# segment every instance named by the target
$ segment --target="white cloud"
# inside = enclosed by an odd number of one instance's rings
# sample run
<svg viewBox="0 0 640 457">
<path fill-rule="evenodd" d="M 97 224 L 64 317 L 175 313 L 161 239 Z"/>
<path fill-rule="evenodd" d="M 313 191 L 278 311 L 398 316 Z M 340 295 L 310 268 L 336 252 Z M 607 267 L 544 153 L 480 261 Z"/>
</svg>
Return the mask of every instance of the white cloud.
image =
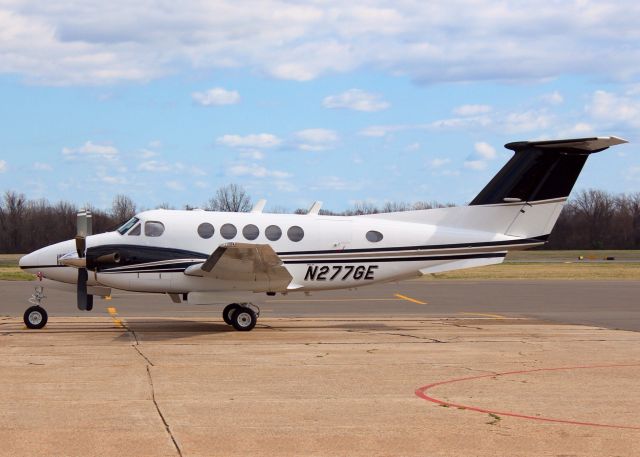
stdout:
<svg viewBox="0 0 640 457">
<path fill-rule="evenodd" d="M 270 170 L 263 166 L 255 164 L 236 164 L 229 167 L 229 171 L 232 175 L 239 176 L 252 176 L 258 178 L 272 177 L 280 179 L 287 178 L 291 176 L 289 173 L 281 171 L 275 170 Z"/>
<path fill-rule="evenodd" d="M 248 150 L 244 150 L 240 153 L 240 157 L 255 160 L 262 160 L 266 157 L 265 156 L 264 152 L 254 149 L 246 149 Z"/>
<path fill-rule="evenodd" d="M 534 131 L 548 128 L 551 124 L 553 118 L 544 111 L 529 110 L 524 112 L 513 112 L 506 115 L 503 126 L 505 131 L 509 133 L 521 133 Z"/>
<path fill-rule="evenodd" d="M 117 176 L 103 175 L 104 176 L 100 176 L 100 180 L 105 183 L 108 184 L 112 185 L 119 184 L 126 184 L 126 180 L 125 178 L 121 176 Z"/>
<path fill-rule="evenodd" d="M 438 168 L 443 166 L 451 162 L 451 160 L 447 158 L 435 158 L 430 161 L 431 168 Z"/>
<path fill-rule="evenodd" d="M 335 109 L 340 108 L 368 112 L 377 112 L 388 108 L 390 104 L 382 99 L 380 95 L 371 93 L 358 89 L 350 89 L 340 94 L 328 96 L 324 98 L 322 103 L 325 108 Z"/>
<path fill-rule="evenodd" d="M 36 162 L 33 164 L 33 168 L 36 170 L 41 171 L 49 171 L 53 170 L 53 168 L 50 164 L 41 162 Z"/>
<path fill-rule="evenodd" d="M 157 152 L 147 149 L 144 148 L 139 151 L 139 156 L 144 159 L 149 159 L 153 157 L 155 157 L 159 154 Z"/>
<path fill-rule="evenodd" d="M 476 116 L 481 114 L 485 114 L 491 111 L 492 107 L 488 105 L 468 104 L 457 107 L 453 110 L 453 113 L 459 116 Z"/>
<path fill-rule="evenodd" d="M 227 146 L 237 148 L 270 148 L 278 146 L 282 143 L 282 140 L 273 134 L 263 133 L 258 134 L 251 134 L 244 136 L 232 134 L 223 135 L 223 136 L 216 139 L 217 143 Z"/>
<path fill-rule="evenodd" d="M 139 164 L 137 168 L 142 171 L 157 173 L 160 172 L 167 172 L 172 171 L 174 167 L 168 163 L 154 160 L 149 160 L 151 161 L 146 161 Z"/>
<path fill-rule="evenodd" d="M 332 130 L 319 128 L 312 129 L 307 129 L 296 132 L 295 136 L 298 141 L 298 148 L 302 150 L 311 151 L 320 151 L 328 149 L 334 145 L 338 140 L 338 136 L 336 132 Z"/>
<path fill-rule="evenodd" d="M 211 106 L 230 105 L 239 103 L 240 99 L 240 94 L 236 91 L 230 91 L 223 88 L 216 87 L 203 92 L 196 92 L 192 93 L 192 98 L 194 102 L 202 106 Z"/>
<path fill-rule="evenodd" d="M 239 68 L 284 79 L 307 80 L 324 75 L 362 69 L 385 72 L 420 82 L 508 80 L 539 80 L 565 74 L 597 76 L 612 80 L 638 80 L 639 36 L 636 19 L 640 14 L 640 5 L 632 0 L 559 2 L 528 0 L 507 3 L 488 0 L 455 0 L 429 3 L 406 1 L 385 5 L 375 1 L 353 3 L 334 0 L 309 3 L 269 0 L 251 4 L 226 0 L 207 2 L 192 0 L 171 3 L 88 0 L 84 2 L 42 2 L 37 0 L 4 1 L 0 17 L 0 73 L 21 75 L 31 82 L 50 84 L 107 84 L 130 81 L 146 81 L 175 73 Z M 562 30 L 562 39 L 558 39 L 553 30 Z"/>
<path fill-rule="evenodd" d="M 2 173 L 6 172 L 8 167 L 7 166 L 7 162 L 4 160 L 0 160 L 0 173 Z"/>
<path fill-rule="evenodd" d="M 640 99 L 629 95 L 622 95 L 610 92 L 599 90 L 594 93 L 587 108 L 587 112 L 596 120 L 610 124 L 619 124 L 623 126 L 640 127 Z"/>
<path fill-rule="evenodd" d="M 554 92 L 542 95 L 542 99 L 543 101 L 551 105 L 559 105 L 563 103 L 564 102 L 564 98 L 558 91 L 554 91 Z"/>
<path fill-rule="evenodd" d="M 112 160 L 118 156 L 119 152 L 116 148 L 110 145 L 106 145 L 94 143 L 91 141 L 87 141 L 82 146 L 75 148 L 64 147 L 62 150 L 62 154 L 68 158 L 88 157 Z"/>
<path fill-rule="evenodd" d="M 468 160 L 463 163 L 464 167 L 475 171 L 481 171 L 486 169 L 487 165 L 486 161 L 480 160 Z"/>
<path fill-rule="evenodd" d="M 165 182 L 165 185 L 168 189 L 176 191 L 184 191 L 185 189 L 184 185 L 179 181 L 175 180 L 172 180 Z"/>
<path fill-rule="evenodd" d="M 416 151 L 420 149 L 421 145 L 420 143 L 416 142 L 415 142 L 408 145 L 407 145 L 405 149 L 409 151 Z"/>
<path fill-rule="evenodd" d="M 485 160 L 492 160 L 497 157 L 496 150 L 492 146 L 485 142 L 476 142 L 474 145 L 474 149 L 478 156 Z"/>
</svg>

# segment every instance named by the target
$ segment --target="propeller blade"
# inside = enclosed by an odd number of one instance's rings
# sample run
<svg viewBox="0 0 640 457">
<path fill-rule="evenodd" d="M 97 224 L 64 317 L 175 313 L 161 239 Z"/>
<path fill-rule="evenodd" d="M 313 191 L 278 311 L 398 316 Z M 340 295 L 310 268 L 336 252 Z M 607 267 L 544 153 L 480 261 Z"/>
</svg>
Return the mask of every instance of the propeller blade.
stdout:
<svg viewBox="0 0 640 457">
<path fill-rule="evenodd" d="M 77 306 L 79 310 L 88 310 L 88 297 L 87 290 L 88 272 L 86 268 L 78 268 L 77 287 Z"/>
<path fill-rule="evenodd" d="M 85 257 L 86 245 L 86 238 L 83 236 L 79 235 L 75 237 L 76 248 L 77 252 L 79 258 L 83 258 Z"/>
</svg>

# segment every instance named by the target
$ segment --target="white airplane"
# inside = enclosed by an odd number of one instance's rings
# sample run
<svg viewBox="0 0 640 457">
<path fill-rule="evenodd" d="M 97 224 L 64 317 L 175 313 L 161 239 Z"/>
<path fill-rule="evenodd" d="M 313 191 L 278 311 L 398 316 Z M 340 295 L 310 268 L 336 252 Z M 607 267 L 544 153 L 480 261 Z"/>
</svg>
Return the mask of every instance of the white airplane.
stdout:
<svg viewBox="0 0 640 457">
<path fill-rule="evenodd" d="M 628 141 L 612 136 L 606 137 L 508 143 L 505 147 L 514 151 L 514 155 L 468 206 L 353 216 L 327 216 L 319 214 L 321 203 L 317 201 L 306 215 L 262 213 L 266 201 L 262 200 L 248 213 L 159 210 L 141 212 L 113 232 L 91 235 L 91 214 L 82 211 L 78 216 L 78 235 L 73 239 L 48 246 L 22 257 L 19 262 L 20 268 L 77 289 L 77 307 L 82 310 L 92 310 L 94 295 L 109 296 L 112 289 L 168 295 L 174 302 L 213 303 L 220 294 L 250 292 L 271 295 L 358 287 L 446 271 L 501 263 L 509 250 L 519 250 L 541 245 L 545 243 L 589 155 Z M 260 308 L 247 302 L 230 304 L 223 309 L 223 320 L 239 331 L 251 330 L 256 324 Z M 38 287 L 24 316 L 26 327 L 38 329 L 46 326 L 47 314 L 41 304 L 43 287 Z"/>
</svg>

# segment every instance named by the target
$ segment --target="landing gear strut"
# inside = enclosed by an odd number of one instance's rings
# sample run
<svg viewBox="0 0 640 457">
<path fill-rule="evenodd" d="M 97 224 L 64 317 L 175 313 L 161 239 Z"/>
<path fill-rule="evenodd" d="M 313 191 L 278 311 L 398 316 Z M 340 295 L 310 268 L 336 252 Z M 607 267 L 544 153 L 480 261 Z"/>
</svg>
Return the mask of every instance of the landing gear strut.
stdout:
<svg viewBox="0 0 640 457">
<path fill-rule="evenodd" d="M 45 310 L 40 304 L 45 297 L 42 286 L 36 286 L 34 292 L 29 300 L 34 306 L 29 307 L 24 313 L 23 318 L 26 327 L 30 329 L 41 329 L 46 325 L 48 318 L 47 312 Z"/>
<path fill-rule="evenodd" d="M 223 315 L 223 319 L 228 325 L 232 325 L 238 331 L 251 331 L 255 326 L 260 313 L 259 307 L 250 303 L 233 303 L 225 307 L 222 314 Z"/>
</svg>

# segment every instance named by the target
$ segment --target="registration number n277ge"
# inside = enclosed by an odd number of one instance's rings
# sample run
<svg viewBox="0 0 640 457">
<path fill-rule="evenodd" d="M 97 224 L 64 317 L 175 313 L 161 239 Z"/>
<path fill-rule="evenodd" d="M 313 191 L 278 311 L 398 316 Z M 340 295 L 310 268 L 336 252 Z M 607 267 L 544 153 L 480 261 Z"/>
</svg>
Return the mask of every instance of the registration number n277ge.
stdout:
<svg viewBox="0 0 640 457">
<path fill-rule="evenodd" d="M 345 281 L 350 279 L 357 280 L 374 280 L 375 272 L 378 268 L 378 265 L 368 265 L 352 266 L 354 265 L 314 266 L 310 265 L 307 269 L 304 280 L 307 281 Z"/>
</svg>

